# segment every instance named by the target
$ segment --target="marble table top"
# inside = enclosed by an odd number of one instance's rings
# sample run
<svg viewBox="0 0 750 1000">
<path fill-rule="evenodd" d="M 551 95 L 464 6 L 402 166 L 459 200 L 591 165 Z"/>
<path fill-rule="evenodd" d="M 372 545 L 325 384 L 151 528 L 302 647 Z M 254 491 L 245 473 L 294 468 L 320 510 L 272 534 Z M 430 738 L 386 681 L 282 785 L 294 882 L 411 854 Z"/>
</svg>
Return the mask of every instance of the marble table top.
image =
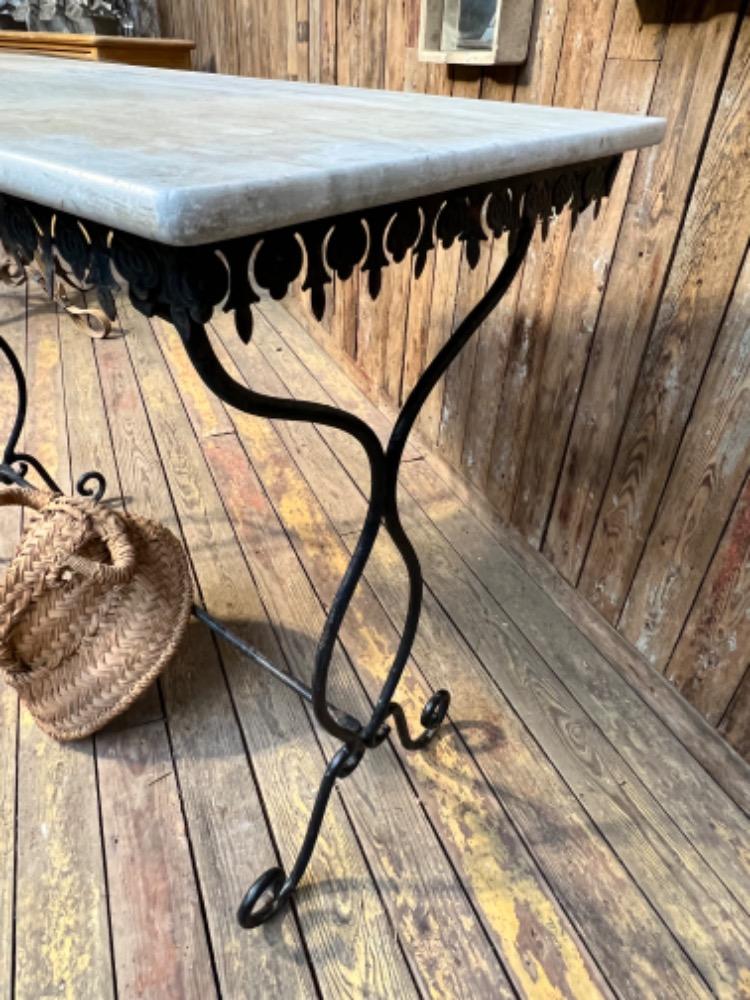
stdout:
<svg viewBox="0 0 750 1000">
<path fill-rule="evenodd" d="M 666 128 L 662 119 L 484 101 L 182 72 L 6 53 L 0 55 L 0 191 L 164 243 L 196 245 L 460 187 L 599 158 L 659 142 Z"/>
</svg>

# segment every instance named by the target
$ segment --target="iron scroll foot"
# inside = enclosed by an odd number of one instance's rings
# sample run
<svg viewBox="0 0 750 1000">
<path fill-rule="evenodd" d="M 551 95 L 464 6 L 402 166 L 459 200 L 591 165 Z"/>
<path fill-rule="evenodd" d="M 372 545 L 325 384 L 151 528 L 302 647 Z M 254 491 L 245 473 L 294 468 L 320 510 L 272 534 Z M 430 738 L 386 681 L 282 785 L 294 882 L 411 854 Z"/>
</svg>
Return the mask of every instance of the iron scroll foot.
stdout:
<svg viewBox="0 0 750 1000">
<path fill-rule="evenodd" d="M 249 888 L 238 909 L 237 920 L 243 928 L 250 929 L 265 923 L 283 909 L 295 891 L 306 870 L 315 847 L 328 803 L 337 779 L 348 777 L 357 768 L 366 750 L 380 745 L 390 733 L 390 727 L 383 725 L 369 742 L 358 749 L 345 746 L 340 749 L 328 765 L 319 789 L 303 843 L 291 874 L 287 876 L 282 868 L 277 866 L 267 869 Z M 438 731 L 447 714 L 450 703 L 450 693 L 440 689 L 427 701 L 420 718 L 423 730 L 415 739 L 411 735 L 403 708 L 395 702 L 389 706 L 387 717 L 393 717 L 401 744 L 408 750 L 421 750 L 427 747 Z"/>
<path fill-rule="evenodd" d="M 451 699 L 450 693 L 444 689 L 440 689 L 427 700 L 420 717 L 422 731 L 416 737 L 412 736 L 403 707 L 397 702 L 390 702 L 385 718 L 393 718 L 400 743 L 406 750 L 424 750 L 433 740 L 447 715 Z M 390 727 L 383 723 L 379 730 L 364 743 L 368 749 L 379 746 L 390 733 Z"/>
<path fill-rule="evenodd" d="M 249 929 L 261 925 L 281 910 L 291 897 L 307 868 L 316 844 L 324 816 L 337 778 L 346 778 L 357 768 L 364 754 L 364 747 L 354 748 L 344 745 L 336 753 L 326 769 L 317 795 L 303 843 L 290 874 L 286 876 L 282 867 L 273 867 L 263 873 L 248 890 L 238 910 L 238 921 L 243 928 Z M 259 907 L 261 900 L 269 893 L 271 897 Z"/>
</svg>

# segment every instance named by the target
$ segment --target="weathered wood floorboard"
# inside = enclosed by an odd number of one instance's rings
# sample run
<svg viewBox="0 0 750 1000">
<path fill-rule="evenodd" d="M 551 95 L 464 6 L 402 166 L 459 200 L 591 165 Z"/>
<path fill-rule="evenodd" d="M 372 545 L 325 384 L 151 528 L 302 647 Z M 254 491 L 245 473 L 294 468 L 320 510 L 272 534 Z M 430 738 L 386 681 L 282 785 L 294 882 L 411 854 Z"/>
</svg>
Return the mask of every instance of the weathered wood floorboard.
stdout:
<svg viewBox="0 0 750 1000">
<path fill-rule="evenodd" d="M 124 996 L 147 996 L 159 987 L 169 995 L 191 998 L 215 997 L 214 978 L 176 783 L 169 742 L 158 698 L 158 687 L 153 685 L 149 697 L 142 699 L 120 720 L 116 731 L 97 735 L 95 741 L 113 942 L 113 955 L 118 991 Z M 61 356 L 67 410 L 72 479 L 92 467 L 105 474 L 113 499 L 121 493 L 92 341 L 63 314 L 60 319 Z M 144 876 L 134 881 L 132 873 L 140 868 Z M 162 915 L 154 925 L 150 918 L 155 911 Z M 149 726 L 140 724 L 156 718 Z"/>
<path fill-rule="evenodd" d="M 4 686 L 0 690 L 0 1000 L 11 1000 L 13 989 L 15 858 L 15 822 L 18 730 L 18 701 L 14 691 Z M 25 318 L 26 296 L 25 289 L 9 290 L 0 286 L 0 333 L 22 359 L 25 354 L 26 327 Z M 21 521 L 18 510 L 2 508 L 0 512 L 0 572 L 11 557 L 18 539 Z M 5 369 L 2 379 L 0 397 L 0 433 L 7 434 L 15 417 L 15 398 L 7 381 L 9 373 Z"/>
<path fill-rule="evenodd" d="M 261 935 L 249 936 L 238 927 L 235 918 L 236 904 L 258 872 L 275 863 L 276 858 L 230 696 L 215 648 L 206 630 L 192 625 L 187 643 L 161 680 L 169 723 L 169 733 L 222 994 L 243 997 L 257 989 L 261 994 L 272 993 L 282 975 L 292 997 L 311 997 L 316 995 L 294 920 L 281 920 Z M 180 528 L 158 452 L 124 342 L 115 340 L 97 344 L 97 356 L 123 489 L 134 509 L 163 522 L 179 534 Z"/>
<path fill-rule="evenodd" d="M 692 972 L 684 973 L 682 956 L 662 924 L 654 920 L 639 891 L 628 881 L 617 860 L 607 851 L 600 838 L 588 836 L 586 815 L 576 818 L 576 800 L 545 773 L 548 766 L 515 729 L 513 711 L 508 707 L 509 718 L 503 717 L 500 726 L 513 767 L 504 767 L 480 758 L 485 773 L 489 772 L 495 791 L 518 821 L 524 837 L 540 854 L 556 895 L 563 898 L 574 919 L 585 912 L 590 916 L 596 904 L 584 887 L 589 884 L 591 867 L 596 867 L 598 882 L 612 886 L 612 892 L 602 894 L 601 926 L 610 926 L 606 935 L 589 934 L 586 942 L 607 974 L 616 982 L 629 982 L 634 990 L 658 993 L 660 985 L 652 976 L 655 958 L 677 965 L 672 974 L 689 993 L 703 990 L 697 982 L 690 984 Z M 339 499 L 337 523 L 341 532 L 360 519 L 362 499 L 351 495 L 352 485 L 345 475 L 343 482 L 330 465 L 330 456 L 323 456 L 324 466 L 315 467 L 315 449 L 310 430 L 290 424 L 288 435 L 278 426 L 291 454 L 320 493 L 321 501 L 330 507 L 330 497 Z M 432 686 L 449 684 L 456 692 L 456 676 L 462 677 L 457 696 L 464 695 L 468 719 L 484 705 L 489 716 L 498 712 L 496 688 L 488 698 L 486 676 L 469 661 L 468 669 L 477 675 L 469 680 L 465 673 L 467 657 L 449 646 L 444 656 L 445 627 L 442 635 L 432 635 L 418 658 L 428 674 L 435 674 L 436 664 L 441 663 L 441 673 L 432 679 Z M 567 864 L 560 866 L 560 843 L 549 849 L 549 803 L 568 816 L 568 822 L 576 828 L 576 835 L 563 849 Z M 279 391 L 278 384 L 266 384 L 262 364 L 257 356 L 247 358 L 247 370 L 257 387 L 259 381 L 265 390 Z M 307 499 L 306 519 L 313 519 L 315 538 L 329 534 L 331 526 L 311 509 Z M 635 969 L 629 960 L 623 965 L 624 957 L 633 953 L 646 954 L 653 948 L 652 960 Z M 399 562 L 392 557 L 383 574 L 391 581 L 399 578 Z M 472 885 L 472 872 L 465 859 L 458 861 L 467 883 Z M 356 642 L 347 635 L 343 641 L 356 652 Z M 395 605 L 404 608 L 404 593 L 399 593 Z M 328 546 L 327 559 L 336 559 L 337 553 Z M 289 464 L 282 452 L 276 460 L 277 464 Z M 482 738 L 475 747 L 479 756 L 484 748 Z M 444 799 L 440 805 L 445 812 L 450 803 Z M 312 387 L 306 383 L 304 395 L 310 395 Z M 616 916 L 612 909 L 615 898 L 619 907 Z M 616 940 L 610 927 L 617 926 Z M 373 610 L 368 606 L 368 620 Z M 361 653 L 356 662 L 361 667 Z"/>
<path fill-rule="evenodd" d="M 425 698 L 439 685 L 453 688 L 451 723 L 429 753 L 409 754 L 386 744 L 340 785 L 298 903 L 286 917 L 255 933 L 238 929 L 233 912 L 248 883 L 279 858 L 288 865 L 300 841 L 320 773 L 335 744 L 311 726 L 308 709 L 197 626 L 151 696 L 106 732 L 78 747 L 57 747 L 23 715 L 16 777 L 16 699 L 3 691 L 0 699 L 0 999 L 143 997 L 372 996 L 644 997 L 741 996 L 747 939 L 747 820 L 663 722 L 455 494 L 418 445 L 409 449 L 402 492 L 404 521 L 423 554 L 429 582 L 422 625 L 399 697 L 414 725 Z M 94 344 L 34 293 L 29 335 L 32 406 L 27 441 L 65 486 L 87 468 L 100 467 L 127 507 L 168 523 L 188 544 L 200 597 L 275 661 L 308 677 L 315 639 L 363 515 L 361 455 L 346 437 L 301 425 L 264 422 L 223 409 L 196 380 L 175 333 L 123 309 L 126 335 Z M 226 364 L 262 390 L 335 400 L 363 413 L 383 433 L 389 421 L 275 305 L 267 310 L 278 331 L 259 316 L 254 345 L 243 347 L 220 317 L 216 344 Z M 363 716 L 376 694 L 401 626 L 406 586 L 393 546 L 379 542 L 336 651 L 331 675 L 334 699 Z M 21 350 L 25 341 L 23 289 L 0 299 L 0 329 Z M 0 561 L 11 554 L 20 519 L 1 515 Z M 0 423 L 7 423 L 11 399 L 0 395 Z"/>
<path fill-rule="evenodd" d="M 284 660 L 222 503 L 149 325 L 134 317 L 128 346 L 164 465 L 174 503 L 192 556 L 205 605 L 222 620 L 232 622 L 245 638 L 275 663 Z M 357 993 L 365 982 L 374 995 L 416 996 L 411 976 L 340 800 L 333 797 L 324 825 L 319 849 L 313 857 L 305 883 L 299 919 L 321 988 L 330 995 Z M 251 667 L 230 648 L 222 648 L 222 657 L 255 773 L 283 863 L 290 868 L 303 837 L 324 761 L 307 715 L 298 699 L 258 670 Z M 258 947 L 263 934 L 255 934 Z"/>
<path fill-rule="evenodd" d="M 18 767 L 15 995 L 18 1000 L 36 1000 L 40 997 L 55 996 L 79 1000 L 106 1000 L 114 995 L 104 864 L 93 739 L 78 742 L 74 750 L 57 744 L 37 729 L 27 711 L 21 710 Z M 71 486 L 57 313 L 34 286 L 29 286 L 27 374 L 31 404 L 25 435 L 25 448 L 37 455 L 63 489 Z"/>
<path fill-rule="evenodd" d="M 696 902 L 707 891 L 720 908 L 726 907 L 732 924 L 743 923 L 745 915 L 674 823 L 664 822 L 663 810 L 623 763 L 610 744 L 603 742 L 562 685 L 553 682 L 547 667 L 539 660 L 535 669 L 525 665 L 499 675 L 521 715 L 531 719 L 549 753 L 574 787 L 588 783 L 585 806 L 600 827 L 607 822 L 597 808 L 600 794 L 608 795 L 608 807 L 619 811 L 625 826 L 615 829 L 612 843 L 642 886 L 648 889 L 653 868 L 655 882 L 651 883 L 650 898 L 689 951 L 694 948 L 696 959 L 704 970 L 714 970 L 721 961 L 722 947 L 716 949 L 703 930 L 684 920 L 682 893 L 695 893 Z M 487 605 L 480 590 L 472 585 L 459 561 L 440 551 L 440 539 L 425 533 L 409 514 L 403 520 L 419 551 L 425 554 L 431 586 L 437 585 L 463 618 L 463 633 L 471 635 L 490 670 L 494 665 L 493 645 L 503 633 L 502 610 L 499 617 Z M 691 814 L 682 813 L 692 834 L 695 826 L 712 847 L 729 883 L 742 899 L 748 890 L 736 887 L 738 879 L 750 884 L 741 862 L 737 866 L 735 854 L 744 852 L 746 824 L 723 831 L 728 846 L 722 858 L 712 822 L 691 824 Z M 671 901 L 658 872 L 673 854 L 690 872 L 687 883 Z M 730 994 L 743 974 L 743 964 L 725 967 L 713 986 Z M 608 714 L 616 721 L 617 713 L 604 705 L 598 705 L 598 720 Z M 345 518 L 356 518 L 356 506 L 350 497 L 345 507 Z M 321 498 L 331 477 L 329 470 L 316 489 Z M 573 728 L 580 732 L 581 746 L 567 737 Z M 409 463 L 405 475 L 408 483 L 410 471 L 423 467 L 423 463 Z M 738 937 L 730 949 L 734 952 L 747 946 Z M 519 631 L 514 642 L 532 649 Z M 487 567 L 497 563 L 484 548 Z M 320 469 L 326 462 L 318 457 L 313 466 Z M 304 395 L 312 395 L 312 385 L 304 385 Z M 561 714 L 569 723 L 560 726 L 556 720 Z M 462 600 L 460 581 L 469 589 Z M 640 756 L 649 742 L 641 738 Z M 297 455 L 309 454 L 309 449 L 298 448 Z M 668 743 L 663 748 L 668 760 L 671 748 Z M 355 481 L 363 469 L 354 467 Z M 628 731 L 622 726 L 616 733 L 617 737 Z M 495 618 L 495 626 L 488 629 L 487 623 Z M 653 854 L 643 853 L 647 843 Z M 672 741 L 687 759 L 678 743 Z M 603 782 L 602 773 L 610 775 Z"/>
</svg>

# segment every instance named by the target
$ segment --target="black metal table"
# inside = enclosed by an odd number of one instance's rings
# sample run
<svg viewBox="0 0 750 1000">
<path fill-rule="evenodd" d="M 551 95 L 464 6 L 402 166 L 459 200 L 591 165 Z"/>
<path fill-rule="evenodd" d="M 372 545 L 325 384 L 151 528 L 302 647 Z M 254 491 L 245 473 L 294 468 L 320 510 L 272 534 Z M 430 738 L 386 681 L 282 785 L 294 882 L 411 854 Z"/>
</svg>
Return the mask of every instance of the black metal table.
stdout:
<svg viewBox="0 0 750 1000">
<path fill-rule="evenodd" d="M 447 714 L 451 698 L 447 690 L 436 691 L 423 708 L 419 731 L 414 734 L 395 695 L 413 644 L 420 617 L 423 583 L 418 557 L 400 522 L 397 495 L 398 472 L 408 436 L 428 395 L 473 334 L 501 300 L 520 269 L 537 225 L 545 236 L 552 217 L 566 209 L 576 216 L 609 193 L 620 157 L 611 157 L 409 200 L 207 245 L 176 247 L 124 233 L 22 199 L 0 195 L 0 242 L 19 268 L 40 267 L 50 289 L 60 278 L 95 295 L 106 314 L 114 319 L 116 288 L 123 285 L 134 307 L 147 316 L 159 316 L 175 325 L 197 374 L 228 405 L 257 416 L 315 423 L 342 430 L 356 439 L 368 456 L 372 478 L 365 522 L 320 634 L 310 688 L 274 665 L 198 606 L 194 613 L 206 625 L 311 703 L 318 724 L 342 743 L 324 772 L 303 844 L 289 874 L 276 866 L 263 873 L 248 891 L 239 908 L 239 922 L 248 929 L 267 921 L 290 898 L 308 866 L 335 781 L 351 775 L 367 752 L 388 738 L 391 720 L 401 743 L 408 751 L 425 749 Z M 483 243 L 508 233 L 508 255 L 498 275 L 422 374 L 399 413 L 386 447 L 363 420 L 333 406 L 259 394 L 232 379 L 213 351 L 205 328 L 217 307 L 233 313 L 238 336 L 247 344 L 252 336 L 252 308 L 265 294 L 280 301 L 300 275 L 314 314 L 321 319 L 333 275 L 344 281 L 358 268 L 366 275 L 370 295 L 379 296 L 382 269 L 409 260 L 419 278 L 429 253 L 460 240 L 470 266 L 476 267 Z M 402 557 L 409 577 L 409 602 L 400 640 L 370 719 L 359 720 L 331 705 L 327 695 L 329 666 L 342 622 L 381 528 L 388 532 Z M 19 450 L 28 403 L 26 383 L 20 363 L 6 340 L 0 336 L 0 348 L 12 370 L 18 394 L 17 415 L 1 456 L 0 482 L 31 485 L 31 473 L 53 491 L 59 488 L 37 457 Z M 107 485 L 99 472 L 80 475 L 77 493 L 102 499 Z"/>
<path fill-rule="evenodd" d="M 199 377 L 227 405 L 258 416 L 323 424 L 351 435 L 368 455 L 371 479 L 367 512 L 354 551 L 329 609 L 318 644 L 309 687 L 269 662 L 200 607 L 196 617 L 312 704 L 316 721 L 341 744 L 327 766 L 296 862 L 289 873 L 274 867 L 259 877 L 240 905 L 239 920 L 246 927 L 258 926 L 283 907 L 306 871 L 336 779 L 348 777 L 392 729 L 408 751 L 426 748 L 449 710 L 449 692 L 436 691 L 424 707 L 417 732 L 410 727 L 395 695 L 419 626 L 423 581 L 418 559 L 399 517 L 397 490 L 399 468 L 409 434 L 427 397 L 462 348 L 502 298 L 519 272 L 536 229 L 545 235 L 553 217 L 567 210 L 575 218 L 610 192 L 621 153 L 660 141 L 666 124 L 660 119 L 269 80 L 257 80 L 0 54 L 0 241 L 18 269 L 36 268 L 51 290 L 60 279 L 87 291 L 112 318 L 118 284 L 140 312 L 172 322 Z M 460 241 L 470 266 L 476 267 L 483 244 L 507 235 L 508 253 L 500 272 L 422 374 L 399 414 L 385 448 L 366 422 L 335 407 L 262 395 L 232 379 L 214 352 L 205 328 L 217 307 L 234 314 L 237 335 L 247 344 L 252 336 L 252 308 L 266 295 L 282 300 L 298 277 L 319 319 L 334 277 L 344 282 L 359 267 L 376 299 L 384 267 L 411 265 L 419 278 L 429 254 Z M 328 700 L 328 675 L 336 638 L 381 529 L 391 535 L 409 574 L 409 594 L 403 630 L 369 719 L 355 719 Z M 19 451 L 28 400 L 22 368 L 7 342 L 0 337 L 0 351 L 12 368 L 18 392 L 18 412 L 0 461 L 0 481 L 58 488 L 37 457 Z M 101 499 L 107 484 L 95 470 L 80 475 L 77 492 Z"/>
</svg>

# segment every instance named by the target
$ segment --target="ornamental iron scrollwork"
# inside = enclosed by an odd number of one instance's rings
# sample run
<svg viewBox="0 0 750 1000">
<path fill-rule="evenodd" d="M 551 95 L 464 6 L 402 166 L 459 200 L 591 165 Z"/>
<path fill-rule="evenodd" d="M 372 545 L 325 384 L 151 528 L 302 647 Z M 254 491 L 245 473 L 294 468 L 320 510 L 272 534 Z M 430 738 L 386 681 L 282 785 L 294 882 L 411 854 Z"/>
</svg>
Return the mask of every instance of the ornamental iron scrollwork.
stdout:
<svg viewBox="0 0 750 1000">
<path fill-rule="evenodd" d="M 266 294 L 279 301 L 287 295 L 292 284 L 301 277 L 303 291 L 309 293 L 312 312 L 319 321 L 324 315 L 329 287 L 335 277 L 346 281 L 358 266 L 368 277 L 367 288 L 374 299 L 380 294 L 382 269 L 412 254 L 415 277 L 421 276 L 428 255 L 439 244 L 448 249 L 457 241 L 465 244 L 467 264 L 476 268 L 483 244 L 508 232 L 511 252 L 523 221 L 540 222 L 544 237 L 551 218 L 569 206 L 574 222 L 581 211 L 608 195 L 618 160 L 608 159 L 486 184 L 300 224 L 252 236 L 193 247 L 172 247 L 111 229 L 8 196 L 0 196 L 0 242 L 18 266 L 28 267 L 39 258 L 48 288 L 54 288 L 55 276 L 74 279 L 78 288 L 94 292 L 106 317 L 115 320 L 115 292 L 123 281 L 134 307 L 149 317 L 157 315 L 172 322 L 183 333 L 193 323 L 207 323 L 218 306 L 234 314 L 238 334 L 246 344 L 252 336 L 252 308 Z"/>
</svg>

